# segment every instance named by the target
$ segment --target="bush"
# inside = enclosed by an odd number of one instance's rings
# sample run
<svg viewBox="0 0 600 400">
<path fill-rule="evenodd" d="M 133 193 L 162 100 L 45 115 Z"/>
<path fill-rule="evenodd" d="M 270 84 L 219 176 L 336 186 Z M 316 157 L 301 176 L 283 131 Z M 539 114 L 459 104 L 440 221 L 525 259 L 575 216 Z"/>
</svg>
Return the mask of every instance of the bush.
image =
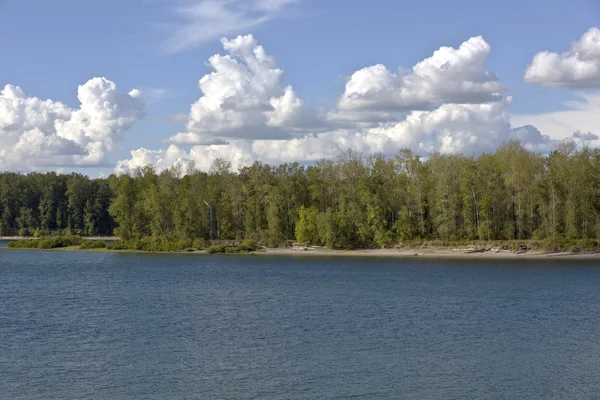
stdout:
<svg viewBox="0 0 600 400">
<path fill-rule="evenodd" d="M 167 246 L 165 246 L 169 249 L 164 251 L 180 251 L 185 250 L 192 247 L 193 245 L 191 240 L 178 240 L 180 241 L 172 242 L 167 242 Z"/>
<path fill-rule="evenodd" d="M 198 238 L 193 240 L 192 247 L 199 250 L 204 249 L 206 246 L 205 240 L 202 238 Z"/>
<path fill-rule="evenodd" d="M 245 240 L 245 241 L 235 248 L 237 253 L 238 252 L 251 252 L 255 251 L 257 246 L 255 242 L 251 240 Z"/>
<path fill-rule="evenodd" d="M 33 249 L 38 248 L 39 240 L 21 240 L 17 241 L 13 241 L 8 243 L 8 248 L 19 249 Z"/>
<path fill-rule="evenodd" d="M 8 243 L 8 247 L 13 248 L 32 249 L 36 248 L 41 249 L 51 249 L 68 247 L 73 246 L 80 246 L 83 242 L 81 237 L 75 236 L 69 236 L 67 237 L 45 237 L 38 240 L 22 240 Z"/>
<path fill-rule="evenodd" d="M 73 246 L 80 246 L 83 242 L 82 238 L 78 236 L 69 236 L 65 237 L 45 237 L 40 239 L 37 247 L 40 249 L 51 249 L 68 247 Z"/>
<path fill-rule="evenodd" d="M 598 251 L 599 245 L 598 241 L 593 239 L 585 238 L 587 239 L 582 239 L 578 241 L 577 240 L 577 245 L 581 247 L 583 249 L 587 251 L 591 251 L 595 252 Z"/>
<path fill-rule="evenodd" d="M 256 251 L 257 246 L 255 242 L 251 240 L 246 240 L 237 246 L 233 246 L 217 245 L 207 248 L 206 251 L 209 254 L 225 254 L 223 253 L 231 254 L 248 253 Z"/>
<path fill-rule="evenodd" d="M 82 250 L 84 250 L 103 249 L 107 247 L 105 242 L 104 241 L 96 240 L 84 240 L 82 244 L 78 247 Z"/>
<path fill-rule="evenodd" d="M 546 239 L 541 242 L 541 248 L 547 251 L 551 251 L 556 252 L 564 250 L 567 246 L 564 240 L 560 238 L 548 238 L 550 239 Z"/>
<path fill-rule="evenodd" d="M 127 242 L 122 241 L 118 240 L 120 241 L 115 241 L 109 242 L 106 246 L 107 249 L 112 250 L 128 250 L 129 248 L 126 243 Z"/>
<path fill-rule="evenodd" d="M 213 246 L 206 249 L 206 253 L 211 254 L 227 253 L 227 247 L 222 245 L 215 245 L 217 246 Z"/>
</svg>

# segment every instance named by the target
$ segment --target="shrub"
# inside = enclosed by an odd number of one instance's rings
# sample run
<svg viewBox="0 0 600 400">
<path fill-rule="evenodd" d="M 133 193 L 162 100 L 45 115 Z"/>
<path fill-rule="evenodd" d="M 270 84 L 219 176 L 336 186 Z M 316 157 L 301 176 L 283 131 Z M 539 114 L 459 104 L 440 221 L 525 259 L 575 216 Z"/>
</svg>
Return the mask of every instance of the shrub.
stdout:
<svg viewBox="0 0 600 400">
<path fill-rule="evenodd" d="M 194 239 L 193 242 L 192 247 L 199 250 L 203 249 L 206 247 L 205 240 L 202 238 L 196 238 L 198 239 Z"/>
<path fill-rule="evenodd" d="M 227 253 L 227 247 L 222 245 L 218 245 L 207 248 L 206 251 L 209 254 Z"/>
<path fill-rule="evenodd" d="M 256 247 L 257 247 L 255 242 L 251 240 L 245 240 L 245 241 L 235 248 L 237 253 L 238 252 L 251 252 L 255 251 Z"/>
<path fill-rule="evenodd" d="M 206 251 L 209 254 L 221 254 L 225 253 L 229 254 L 248 253 L 256 251 L 257 246 L 255 242 L 251 240 L 246 240 L 237 246 L 233 246 L 217 245 L 207 248 Z"/>
<path fill-rule="evenodd" d="M 8 243 L 8 248 L 19 249 L 33 249 L 38 248 L 39 240 L 21 240 L 17 241 L 13 241 Z"/>
<path fill-rule="evenodd" d="M 164 251 L 177 251 L 186 250 L 187 248 L 191 248 L 193 245 L 191 240 L 178 240 L 180 241 L 172 242 L 167 242 L 167 246 L 166 246 L 168 249 Z"/>
<path fill-rule="evenodd" d="M 66 237 L 46 237 L 39 239 L 39 242 L 37 248 L 44 249 L 49 249 L 62 248 L 72 246 L 80 246 L 83 241 L 81 237 L 77 236 L 68 236 Z"/>
<path fill-rule="evenodd" d="M 598 249 L 599 245 L 598 241 L 594 240 L 595 239 L 585 238 L 587 239 L 582 239 L 578 241 L 577 240 L 577 245 L 581 247 L 583 249 L 588 251 L 592 251 L 596 252 Z"/>
<path fill-rule="evenodd" d="M 112 250 L 128 250 L 129 248 L 126 242 L 118 240 L 120 241 L 115 241 L 109 242 L 106 246 L 107 249 Z"/>
<path fill-rule="evenodd" d="M 105 242 L 104 241 L 96 240 L 84 240 L 80 246 L 79 248 L 83 250 L 103 249 L 107 247 Z"/>
</svg>

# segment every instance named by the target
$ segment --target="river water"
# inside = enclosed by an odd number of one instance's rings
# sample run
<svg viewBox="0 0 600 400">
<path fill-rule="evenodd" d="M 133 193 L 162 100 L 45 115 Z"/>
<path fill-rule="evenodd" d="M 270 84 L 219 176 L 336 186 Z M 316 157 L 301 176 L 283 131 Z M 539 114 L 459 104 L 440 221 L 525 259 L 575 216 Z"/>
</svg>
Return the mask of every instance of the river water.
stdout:
<svg viewBox="0 0 600 400">
<path fill-rule="evenodd" d="M 0 251 L 0 397 L 8 399 L 480 399 L 592 399 L 600 394 L 600 267 L 597 263 L 537 262 L 495 262 L 296 257 L 173 255 L 18 251 Z"/>
</svg>

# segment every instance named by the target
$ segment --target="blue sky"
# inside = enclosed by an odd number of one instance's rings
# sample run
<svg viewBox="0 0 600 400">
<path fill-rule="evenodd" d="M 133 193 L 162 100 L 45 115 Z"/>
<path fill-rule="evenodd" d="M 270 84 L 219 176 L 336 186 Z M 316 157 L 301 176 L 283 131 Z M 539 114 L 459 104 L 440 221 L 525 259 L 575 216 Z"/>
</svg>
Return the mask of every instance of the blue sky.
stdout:
<svg viewBox="0 0 600 400">
<path fill-rule="evenodd" d="M 119 93 L 139 89 L 144 93 L 145 117 L 127 127 L 99 164 L 89 163 L 93 174 L 112 171 L 116 162 L 130 157 L 130 151 L 142 147 L 153 150 L 166 149 L 165 140 L 177 133 L 186 131 L 185 123 L 172 122 L 172 116 L 190 113 L 190 106 L 202 96 L 198 86 L 199 79 L 212 71 L 206 62 L 213 54 L 225 54 L 220 38 L 251 34 L 286 74 L 281 86 L 290 85 L 306 107 L 328 111 L 334 110 L 350 76 L 362 68 L 383 63 L 391 72 L 403 67 L 409 69 L 443 46 L 457 48 L 471 37 L 482 36 L 492 49 L 484 68 L 498 75 L 506 91 L 502 94 L 514 98 L 506 113 L 522 122 L 522 116 L 538 116 L 565 110 L 564 102 L 578 98 L 579 93 L 596 94 L 594 85 L 572 88 L 562 85 L 524 83 L 524 72 L 538 51 L 563 53 L 589 29 L 597 25 L 600 17 L 600 3 L 592 0 L 577 0 L 569 2 L 525 1 L 484 2 L 471 0 L 406 2 L 383 0 L 362 1 L 262 0 L 271 9 L 247 10 L 235 0 L 211 1 L 236 10 L 245 22 L 264 17 L 259 21 L 229 25 L 224 21 L 182 49 L 173 45 L 173 32 L 186 26 L 202 25 L 201 20 L 191 20 L 182 15 L 204 1 L 200 0 L 110 0 L 100 1 L 52 0 L 0 0 L 0 35 L 4 38 L 2 46 L 3 61 L 0 65 L 0 88 L 10 84 L 21 87 L 28 96 L 62 102 L 74 109 L 78 108 L 77 87 L 93 77 L 104 77 L 116 83 Z M 19 164 L 13 155 L 4 168 L 19 170 Z M 68 162 L 58 168 L 79 170 L 78 166 Z M 24 169 L 43 169 L 48 167 L 24 163 Z M 182 151 L 189 152 L 189 146 L 177 144 Z M 545 135 L 556 137 L 557 133 L 541 131 Z"/>
</svg>

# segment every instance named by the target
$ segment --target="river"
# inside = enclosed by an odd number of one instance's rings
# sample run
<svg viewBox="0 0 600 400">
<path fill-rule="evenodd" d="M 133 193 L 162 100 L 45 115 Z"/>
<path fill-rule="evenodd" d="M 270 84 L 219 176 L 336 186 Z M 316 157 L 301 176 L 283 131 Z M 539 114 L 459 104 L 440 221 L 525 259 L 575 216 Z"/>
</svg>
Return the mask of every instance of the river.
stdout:
<svg viewBox="0 0 600 400">
<path fill-rule="evenodd" d="M 5 399 L 467 399 L 590 399 L 600 394 L 600 266 L 596 263 L 553 261 L 501 262 L 380 259 L 353 257 L 345 258 L 242 256 L 168 255 L 23 251 L 0 250 L 0 392 Z"/>
</svg>

